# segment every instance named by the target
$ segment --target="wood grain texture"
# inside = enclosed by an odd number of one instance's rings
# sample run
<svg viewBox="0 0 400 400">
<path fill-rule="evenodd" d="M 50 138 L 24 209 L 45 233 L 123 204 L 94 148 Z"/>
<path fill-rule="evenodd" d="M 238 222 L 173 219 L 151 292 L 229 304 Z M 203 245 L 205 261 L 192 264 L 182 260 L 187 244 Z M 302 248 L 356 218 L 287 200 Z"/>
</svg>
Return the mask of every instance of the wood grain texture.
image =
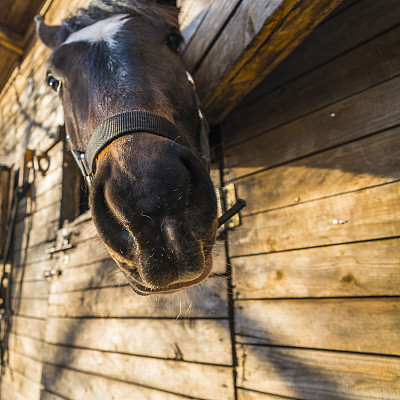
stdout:
<svg viewBox="0 0 400 400">
<path fill-rule="evenodd" d="M 12 387 L 12 382 L 7 381 L 7 379 L 3 378 L 0 385 L 0 398 L 10 400 L 25 400 L 27 399 L 18 392 L 18 388 Z"/>
<path fill-rule="evenodd" d="M 9 337 L 9 346 L 10 350 L 17 352 L 35 360 L 42 360 L 43 356 L 43 349 L 44 343 L 43 341 L 24 336 L 18 335 L 11 333 Z"/>
<path fill-rule="evenodd" d="M 119 319 L 115 318 L 101 319 L 63 319 L 49 318 L 47 322 L 46 335 L 46 342 L 52 344 L 58 344 L 144 356 L 206 363 L 211 364 L 228 365 L 232 364 L 229 325 L 227 320 L 185 319 L 180 320 L 162 319 Z"/>
<path fill-rule="evenodd" d="M 47 299 L 36 299 L 32 300 L 23 298 L 24 299 L 17 298 L 11 299 L 11 307 L 15 315 L 25 316 L 35 318 L 43 319 L 46 317 L 47 307 Z"/>
<path fill-rule="evenodd" d="M 42 280 L 27 282 L 24 281 L 12 283 L 11 290 L 11 297 L 15 298 L 34 299 L 45 299 L 47 300 L 49 292 L 50 281 L 43 279 Z"/>
<path fill-rule="evenodd" d="M 293 398 L 291 398 L 280 396 L 268 394 L 257 391 L 247 390 L 249 389 L 238 388 L 237 392 L 237 396 L 238 400 L 293 400 Z"/>
<path fill-rule="evenodd" d="M 38 361 L 20 354 L 15 351 L 9 351 L 9 368 L 14 371 L 22 375 L 28 379 L 32 381 L 40 384 L 41 380 L 42 372 L 42 363 Z"/>
<path fill-rule="evenodd" d="M 33 198 L 24 198 L 20 200 L 18 207 L 18 214 L 25 217 L 28 216 L 27 210 L 33 210 L 36 212 L 41 211 L 55 204 L 60 204 L 62 196 L 62 191 L 60 183 L 61 179 L 58 179 L 49 190 L 39 194 L 39 196 L 36 192 Z M 61 176 L 56 177 L 61 178 Z"/>
<path fill-rule="evenodd" d="M 76 371 L 54 367 L 55 366 L 45 365 L 43 371 L 43 378 L 42 382 L 47 389 L 56 392 L 63 398 L 93 400 L 97 400 L 101 397 L 109 394 L 110 398 L 121 399 L 130 399 L 134 398 L 146 400 L 178 400 L 187 399 L 187 397 L 176 394 L 164 392 L 149 388 L 110 379 Z"/>
<path fill-rule="evenodd" d="M 56 238 L 57 231 L 59 227 L 59 222 L 55 215 L 46 214 L 46 210 L 42 210 L 48 220 L 48 222 L 39 226 L 35 226 L 34 230 L 31 224 L 32 220 L 30 216 L 16 224 L 15 229 L 15 244 L 14 248 L 15 260 L 15 265 L 22 265 L 26 260 L 27 254 L 32 252 L 30 250 L 34 248 L 37 253 L 52 247 L 52 243 Z M 36 217 L 36 223 L 40 225 L 40 219 Z M 48 254 L 44 253 L 43 257 Z M 54 209 L 57 206 L 53 205 Z"/>
<path fill-rule="evenodd" d="M 201 9 L 196 10 L 196 14 L 192 14 L 193 16 L 190 24 L 185 27 L 183 31 L 186 39 L 186 44 L 183 53 L 184 60 L 190 71 L 195 71 L 198 65 L 206 55 L 210 47 L 217 38 L 220 31 L 228 21 L 232 13 L 241 0 L 222 0 L 216 1 L 197 2 Z M 187 39 L 187 31 L 189 28 L 193 33 L 188 41 Z M 193 31 L 192 25 L 195 25 L 196 29 Z M 200 18 L 202 23 L 197 23 Z"/>
<path fill-rule="evenodd" d="M 256 2 L 248 0 L 243 0 L 215 44 L 202 63 L 196 74 L 196 78 L 199 84 L 200 92 L 210 120 L 214 123 L 221 120 L 275 67 L 317 26 L 320 21 L 342 1 L 338 0 L 327 0 L 318 2 L 289 0 L 283 1 Z M 237 29 L 238 25 L 243 29 Z"/>
<path fill-rule="evenodd" d="M 400 6 L 397 0 L 386 0 L 384 6 L 374 0 L 352 1 L 345 0 L 289 55 L 281 64 L 268 75 L 264 81 L 253 90 L 241 105 L 253 101 L 274 89 L 303 75 L 327 63 L 377 37 L 398 25 L 398 15 L 400 11 Z"/>
<path fill-rule="evenodd" d="M 400 184 L 398 182 L 377 187 L 340 195 L 280 209 L 243 218 L 243 225 L 235 230 L 234 234 L 230 235 L 230 247 L 232 256 L 246 255 L 318 246 L 328 245 L 398 236 L 400 231 Z"/>
<path fill-rule="evenodd" d="M 198 28 L 203 22 L 208 13 L 210 8 L 211 0 L 198 1 L 194 0 L 180 0 L 178 6 L 180 10 L 179 17 L 179 22 L 181 33 L 184 38 L 183 53 L 189 45 Z"/>
<path fill-rule="evenodd" d="M 39 280 L 43 278 L 42 274 L 44 270 L 49 269 L 54 263 L 49 254 L 46 253 L 46 249 L 49 247 L 49 243 L 45 243 L 40 245 L 26 249 L 22 249 L 14 253 L 15 260 L 18 260 L 18 263 L 15 263 L 13 267 L 13 274 L 15 274 L 14 282 L 18 282 L 21 276 L 23 276 L 25 280 Z"/>
<path fill-rule="evenodd" d="M 232 259 L 234 292 L 235 298 L 241 299 L 323 297 L 391 296 L 400 296 L 400 262 L 396 255 L 400 253 L 400 239 L 348 244 L 279 253 L 275 253 Z"/>
<path fill-rule="evenodd" d="M 13 390 L 18 394 L 13 397 L 9 397 L 11 399 L 36 400 L 40 398 L 40 393 L 41 387 L 40 383 L 33 382 L 18 372 L 14 371 L 7 367 L 6 366 L 5 372 L 2 376 L 2 382 L 1 386 L 3 386 L 3 380 L 10 390 L 8 391 L 12 393 L 11 396 L 14 396 Z M 3 390 L 1 393 L 3 397 Z M 8 400 L 10 399 L 7 397 L 6 398 Z"/>
<path fill-rule="evenodd" d="M 315 152 L 322 151 L 382 130 L 388 129 L 399 124 L 400 119 L 395 110 L 400 104 L 400 97 L 396 94 L 400 86 L 400 79 L 395 79 L 320 110 L 249 140 L 226 151 L 224 157 L 227 180 L 231 180 L 297 159 L 308 156 Z"/>
<path fill-rule="evenodd" d="M 40 394 L 40 400 L 65 400 L 65 398 L 59 396 L 44 389 L 43 389 Z"/>
<path fill-rule="evenodd" d="M 296 349 L 287 349 L 278 347 L 246 346 L 238 346 L 239 362 L 239 371 L 238 386 L 296 399 L 318 400 L 322 399 L 331 400 L 356 400 L 363 399 L 396 400 L 400 391 L 400 385 L 399 381 L 400 365 L 398 358 L 369 355 L 364 355 Z M 239 398 L 248 400 L 246 397 Z"/>
<path fill-rule="evenodd" d="M 67 347 L 47 345 L 45 355 L 45 362 L 83 372 L 87 372 L 94 375 L 105 376 L 109 378 L 147 387 L 202 399 L 213 400 L 225 399 L 229 400 L 233 399 L 233 390 L 232 369 L 228 367 L 215 366 L 202 364 L 189 363 L 171 360 L 164 360 L 145 357 L 130 356 L 125 354 L 95 351 L 95 350 L 78 349 Z"/>
<path fill-rule="evenodd" d="M 40 400 L 65 400 L 65 398 L 57 395 L 46 390 L 42 390 L 40 396 Z"/>
<path fill-rule="evenodd" d="M 400 39 L 400 28 L 396 28 L 373 40 L 339 57 L 309 73 L 261 97 L 257 100 L 233 112 L 227 120 L 223 127 L 223 140 L 227 142 L 226 148 L 252 137 L 280 126 L 323 108 L 328 108 L 328 116 L 332 111 L 339 115 L 335 106 L 329 107 L 331 105 L 343 103 L 346 98 L 362 92 L 397 76 L 400 66 L 400 56 L 395 50 L 396 44 Z M 373 101 L 373 105 L 378 105 L 378 101 Z M 301 136 L 302 130 L 296 133 Z M 393 99 L 399 97 L 395 95 Z"/>
<path fill-rule="evenodd" d="M 236 302 L 236 333 L 238 337 L 238 341 L 244 343 L 278 345 L 359 352 L 394 355 L 400 355 L 400 332 L 398 328 L 400 313 L 400 298 L 363 299 L 347 299 L 267 300 L 244 300 Z"/>
<path fill-rule="evenodd" d="M 14 333 L 19 336 L 24 336 L 39 340 L 44 340 L 45 323 L 46 325 L 45 319 L 30 318 L 26 317 L 18 316 L 13 316 L 11 330 Z M 15 349 L 18 351 L 20 349 Z"/>
<path fill-rule="evenodd" d="M 400 128 L 396 128 L 385 132 L 316 154 L 303 159 L 234 180 L 238 196 L 249 200 L 245 211 L 251 214 L 302 203 L 321 198 L 362 189 L 396 181 L 400 179 L 400 148 L 399 144 Z M 282 150 L 285 144 L 281 143 Z M 351 131 L 351 125 L 347 128 Z M 276 184 L 280 181 L 284 184 Z M 232 172 L 236 172 L 236 168 Z"/>
</svg>

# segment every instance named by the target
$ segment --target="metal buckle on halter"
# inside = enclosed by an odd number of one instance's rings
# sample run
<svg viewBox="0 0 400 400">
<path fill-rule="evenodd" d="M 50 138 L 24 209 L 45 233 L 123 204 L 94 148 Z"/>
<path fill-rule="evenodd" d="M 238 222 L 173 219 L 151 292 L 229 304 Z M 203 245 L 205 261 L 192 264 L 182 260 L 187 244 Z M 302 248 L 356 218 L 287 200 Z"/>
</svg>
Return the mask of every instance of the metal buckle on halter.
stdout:
<svg viewBox="0 0 400 400">
<path fill-rule="evenodd" d="M 89 170 L 85 154 L 86 153 L 78 151 L 71 148 L 71 152 L 85 179 L 88 185 L 90 186 L 92 182 L 92 177 L 89 171 Z M 67 136 L 67 140 L 69 140 L 69 136 Z"/>
</svg>

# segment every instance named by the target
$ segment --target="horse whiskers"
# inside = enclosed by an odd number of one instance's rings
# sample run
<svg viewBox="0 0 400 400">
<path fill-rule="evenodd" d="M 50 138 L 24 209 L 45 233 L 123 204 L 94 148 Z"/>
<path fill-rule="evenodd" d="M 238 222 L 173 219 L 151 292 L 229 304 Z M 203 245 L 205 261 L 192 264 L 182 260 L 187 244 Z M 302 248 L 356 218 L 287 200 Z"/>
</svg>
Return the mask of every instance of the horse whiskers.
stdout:
<svg viewBox="0 0 400 400">
<path fill-rule="evenodd" d="M 144 217 L 148 218 L 154 223 L 153 219 L 148 215 L 144 214 L 143 211 L 142 211 L 140 215 Z"/>
</svg>

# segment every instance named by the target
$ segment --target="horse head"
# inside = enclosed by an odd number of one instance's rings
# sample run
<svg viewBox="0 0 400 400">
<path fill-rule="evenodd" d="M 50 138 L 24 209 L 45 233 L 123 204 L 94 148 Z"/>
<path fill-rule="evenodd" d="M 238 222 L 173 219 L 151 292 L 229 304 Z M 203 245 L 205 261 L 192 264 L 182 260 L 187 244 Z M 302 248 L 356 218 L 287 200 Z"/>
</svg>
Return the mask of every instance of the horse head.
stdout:
<svg viewBox="0 0 400 400">
<path fill-rule="evenodd" d="M 90 184 L 90 206 L 94 223 L 109 252 L 126 276 L 133 289 L 141 294 L 171 292 L 200 283 L 210 274 L 212 266 L 212 248 L 215 241 L 217 225 L 216 199 L 209 175 L 207 136 L 204 132 L 204 121 L 198 107 L 198 100 L 179 54 L 179 47 L 182 40 L 178 25 L 178 9 L 167 2 L 143 0 L 94 1 L 76 16 L 63 21 L 60 26 L 47 26 L 41 17 L 36 17 L 37 32 L 43 43 L 53 50 L 48 62 L 48 85 L 58 92 L 63 104 L 67 136 L 77 161 L 91 151 L 91 157 L 81 166 Z"/>
</svg>

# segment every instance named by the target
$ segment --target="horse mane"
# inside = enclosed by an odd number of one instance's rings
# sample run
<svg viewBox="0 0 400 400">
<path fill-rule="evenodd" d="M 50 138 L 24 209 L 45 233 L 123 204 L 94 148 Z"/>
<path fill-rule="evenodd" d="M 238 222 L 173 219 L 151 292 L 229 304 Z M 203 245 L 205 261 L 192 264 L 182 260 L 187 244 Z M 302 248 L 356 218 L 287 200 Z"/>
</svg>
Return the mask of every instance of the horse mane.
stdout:
<svg viewBox="0 0 400 400">
<path fill-rule="evenodd" d="M 88 7 L 79 9 L 77 15 L 74 16 L 63 21 L 63 25 L 67 28 L 70 33 L 77 31 L 105 18 L 115 14 L 120 14 L 141 15 L 142 17 L 150 19 L 155 16 L 161 16 L 167 19 L 173 25 L 178 25 L 177 19 L 179 13 L 179 9 L 173 6 L 159 5 L 156 1 L 144 0 L 93 0 Z"/>
</svg>

